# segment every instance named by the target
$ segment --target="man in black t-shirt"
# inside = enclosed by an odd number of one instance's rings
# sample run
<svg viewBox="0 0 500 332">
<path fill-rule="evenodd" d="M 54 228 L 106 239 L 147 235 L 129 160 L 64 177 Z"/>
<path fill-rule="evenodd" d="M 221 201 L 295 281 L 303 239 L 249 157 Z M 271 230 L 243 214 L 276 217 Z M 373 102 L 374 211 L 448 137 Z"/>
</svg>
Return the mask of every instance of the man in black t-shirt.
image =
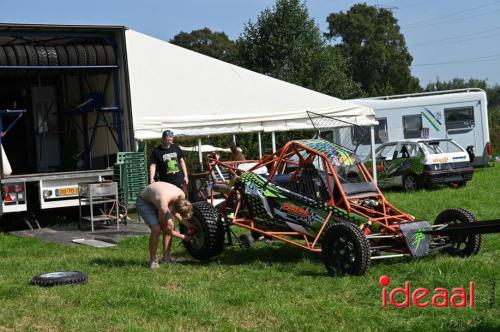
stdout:
<svg viewBox="0 0 500 332">
<path fill-rule="evenodd" d="M 152 151 L 150 159 L 151 161 L 150 167 L 149 182 L 154 184 L 155 180 L 154 180 L 157 170 L 159 177 L 159 181 L 167 182 L 173 184 L 182 189 L 189 183 L 187 170 L 182 151 L 179 146 L 173 143 L 173 132 L 169 130 L 165 130 L 162 135 L 162 144 L 157 147 Z"/>
</svg>

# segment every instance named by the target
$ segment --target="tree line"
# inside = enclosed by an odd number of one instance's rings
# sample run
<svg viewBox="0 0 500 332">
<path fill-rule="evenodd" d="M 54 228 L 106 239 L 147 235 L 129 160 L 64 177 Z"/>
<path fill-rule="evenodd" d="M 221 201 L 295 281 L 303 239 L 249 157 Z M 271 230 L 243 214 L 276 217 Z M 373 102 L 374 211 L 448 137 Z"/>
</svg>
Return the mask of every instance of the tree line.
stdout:
<svg viewBox="0 0 500 332">
<path fill-rule="evenodd" d="M 277 0 L 273 7 L 264 9 L 254 22 L 250 21 L 244 24 L 243 31 L 236 40 L 232 40 L 223 32 L 214 32 L 207 27 L 189 32 L 180 32 L 169 41 L 173 44 L 279 79 L 313 90 L 343 99 L 474 87 L 481 88 L 487 92 L 490 115 L 490 134 L 494 146 L 500 146 L 500 85 L 488 86 L 486 80 L 457 78 L 450 81 L 436 81 L 422 88 L 418 79 L 411 75 L 411 66 L 413 59 L 407 47 L 405 38 L 391 10 L 357 3 L 345 12 L 332 13 L 327 16 L 328 31 L 323 34 L 308 12 L 306 5 L 302 0 Z M 258 157 L 257 134 L 238 135 L 238 143 L 245 148 L 247 157 L 254 158 Z M 230 135 L 213 137 L 203 141 L 220 146 L 228 146 L 232 139 Z M 277 138 L 278 147 L 293 137 L 291 133 L 280 133 Z M 271 140 L 268 134 L 263 134 L 262 141 L 269 145 Z M 294 132 L 293 138 L 312 135 L 305 132 L 300 133 Z M 195 144 L 195 139 L 181 139 L 183 144 Z M 271 147 L 263 146 L 266 151 Z"/>
</svg>

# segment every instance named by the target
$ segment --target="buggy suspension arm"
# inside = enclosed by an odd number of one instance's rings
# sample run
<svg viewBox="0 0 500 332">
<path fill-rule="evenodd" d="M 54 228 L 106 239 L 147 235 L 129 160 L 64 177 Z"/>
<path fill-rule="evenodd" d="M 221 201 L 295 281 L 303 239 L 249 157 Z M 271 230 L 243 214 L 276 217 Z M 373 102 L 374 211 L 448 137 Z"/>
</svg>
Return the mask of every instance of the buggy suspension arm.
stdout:
<svg viewBox="0 0 500 332">
<path fill-rule="evenodd" d="M 424 233 L 434 235 L 460 235 L 479 234 L 496 233 L 500 233 L 500 219 L 493 220 L 479 221 L 471 223 L 449 224 L 444 224 L 439 227 L 423 232 Z"/>
</svg>

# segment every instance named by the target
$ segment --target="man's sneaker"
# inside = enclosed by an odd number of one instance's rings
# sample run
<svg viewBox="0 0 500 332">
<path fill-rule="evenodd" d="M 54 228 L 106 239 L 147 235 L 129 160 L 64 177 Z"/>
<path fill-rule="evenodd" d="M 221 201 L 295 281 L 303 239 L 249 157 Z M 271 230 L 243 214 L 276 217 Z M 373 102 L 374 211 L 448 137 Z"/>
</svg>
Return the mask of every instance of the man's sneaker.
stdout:
<svg viewBox="0 0 500 332">
<path fill-rule="evenodd" d="M 168 264 L 177 262 L 175 258 L 171 256 L 167 256 L 167 257 L 162 258 L 160 262 L 163 264 Z"/>
<path fill-rule="evenodd" d="M 150 261 L 149 264 L 149 268 L 151 269 L 155 269 L 160 267 L 160 266 L 157 261 L 153 260 L 154 261 Z"/>
</svg>

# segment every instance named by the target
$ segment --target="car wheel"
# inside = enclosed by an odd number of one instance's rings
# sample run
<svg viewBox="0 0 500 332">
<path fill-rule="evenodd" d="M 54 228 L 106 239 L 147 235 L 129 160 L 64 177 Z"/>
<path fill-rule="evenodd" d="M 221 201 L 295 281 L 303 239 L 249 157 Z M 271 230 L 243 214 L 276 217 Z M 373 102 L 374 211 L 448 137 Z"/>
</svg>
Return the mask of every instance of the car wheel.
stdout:
<svg viewBox="0 0 500 332">
<path fill-rule="evenodd" d="M 406 192 L 410 192 L 414 191 L 418 189 L 418 180 L 415 174 L 409 174 L 404 177 L 403 178 L 403 188 Z"/>
</svg>

